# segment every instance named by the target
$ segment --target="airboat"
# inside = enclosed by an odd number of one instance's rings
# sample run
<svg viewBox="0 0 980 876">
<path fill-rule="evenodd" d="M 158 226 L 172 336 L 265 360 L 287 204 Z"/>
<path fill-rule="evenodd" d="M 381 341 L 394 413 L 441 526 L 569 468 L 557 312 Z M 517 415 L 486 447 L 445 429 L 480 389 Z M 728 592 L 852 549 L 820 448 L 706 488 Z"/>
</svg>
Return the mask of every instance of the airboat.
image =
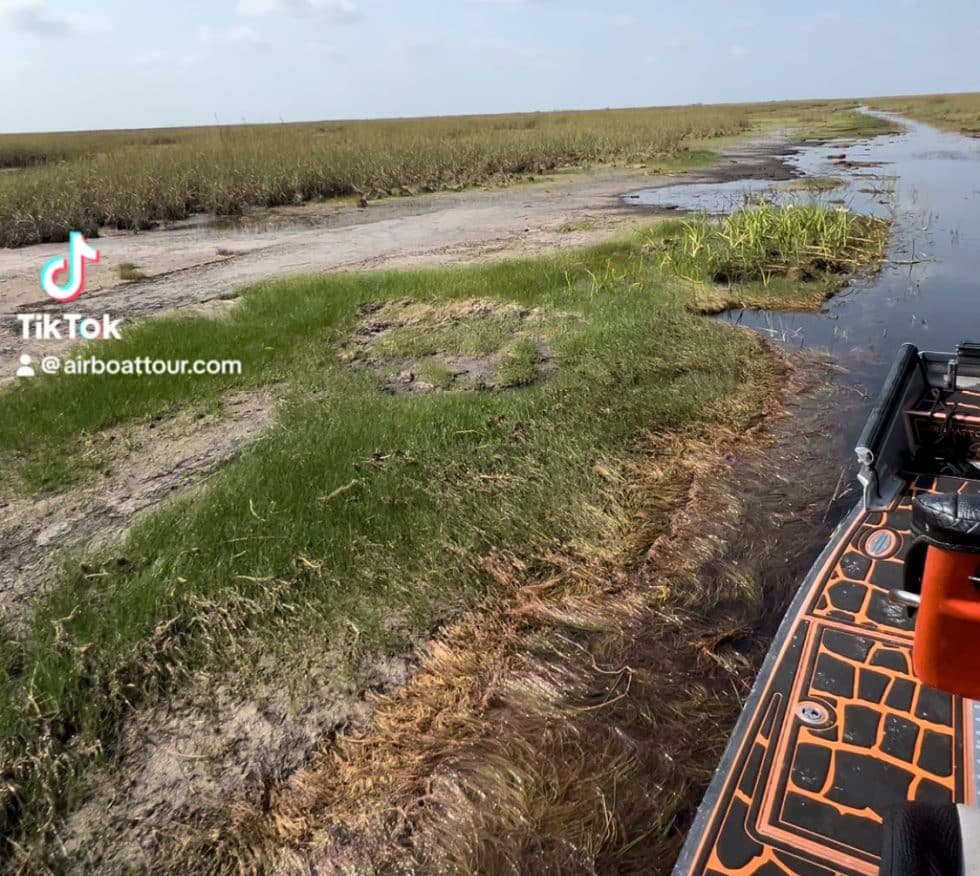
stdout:
<svg viewBox="0 0 980 876">
<path fill-rule="evenodd" d="M 891 876 L 980 873 L 980 602 L 980 344 L 963 343 L 952 353 L 933 353 L 903 346 L 856 447 L 863 499 L 843 521 L 805 579 L 783 621 L 696 818 L 674 872 L 675 876 L 747 874 L 821 876 L 882 873 Z"/>
</svg>

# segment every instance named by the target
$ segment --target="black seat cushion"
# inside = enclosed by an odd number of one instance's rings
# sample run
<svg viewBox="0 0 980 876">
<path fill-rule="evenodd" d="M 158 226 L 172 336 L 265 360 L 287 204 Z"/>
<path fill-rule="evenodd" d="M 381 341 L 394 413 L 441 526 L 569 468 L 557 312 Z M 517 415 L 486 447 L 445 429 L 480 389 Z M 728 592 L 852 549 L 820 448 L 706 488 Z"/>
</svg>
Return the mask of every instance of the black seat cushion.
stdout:
<svg viewBox="0 0 980 876">
<path fill-rule="evenodd" d="M 913 501 L 913 532 L 933 544 L 954 550 L 963 550 L 980 553 L 980 495 L 965 496 L 955 492 L 940 494 L 923 494 Z"/>
<path fill-rule="evenodd" d="M 955 805 L 933 805 L 917 803 L 908 803 L 887 813 L 884 819 L 882 855 L 879 876 L 962 876 L 964 869 L 963 850 L 958 811 Z"/>
</svg>

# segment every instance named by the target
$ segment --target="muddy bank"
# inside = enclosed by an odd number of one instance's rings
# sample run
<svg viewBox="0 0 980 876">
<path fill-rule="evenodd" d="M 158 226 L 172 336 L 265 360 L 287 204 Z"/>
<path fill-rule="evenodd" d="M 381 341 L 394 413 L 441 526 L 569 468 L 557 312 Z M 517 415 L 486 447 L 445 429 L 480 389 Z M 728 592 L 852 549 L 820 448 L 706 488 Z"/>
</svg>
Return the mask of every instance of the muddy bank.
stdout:
<svg viewBox="0 0 980 876">
<path fill-rule="evenodd" d="M 38 497 L 19 494 L 14 485 L 0 481 L 0 558 L 0 621 L 17 621 L 56 575 L 63 557 L 71 550 L 104 548 L 121 541 L 132 525 L 163 502 L 198 485 L 271 426 L 276 404 L 275 393 L 270 390 L 232 393 L 222 400 L 221 415 L 205 415 L 190 410 L 146 423 L 96 433 L 86 439 L 82 454 L 97 457 L 100 469 L 79 488 Z M 98 577 L 98 568 L 82 571 Z M 115 562 L 128 563 L 132 558 L 118 557 Z"/>
<path fill-rule="evenodd" d="M 495 190 L 476 190 L 392 199 L 373 203 L 366 209 L 329 203 L 272 211 L 243 228 L 210 227 L 198 221 L 173 228 L 139 234 L 113 234 L 98 240 L 103 263 L 90 269 L 88 290 L 77 308 L 132 320 L 234 298 L 240 288 L 256 282 L 301 273 L 433 266 L 523 256 L 594 243 L 649 220 L 649 213 L 622 201 L 622 192 L 686 182 L 722 183 L 746 179 L 788 179 L 797 174 L 786 160 L 795 148 L 789 143 L 762 141 L 727 150 L 718 166 L 678 176 L 651 176 L 638 169 L 611 168 L 559 176 L 546 181 Z M 22 352 L 36 357 L 65 352 L 66 343 L 22 339 L 16 313 L 64 312 L 64 306 L 47 304 L 38 286 L 38 269 L 49 258 L 64 251 L 61 245 L 44 245 L 0 252 L 0 381 L 12 378 Z M 134 264 L 147 278 L 126 283 L 119 280 L 119 265 Z"/>
<path fill-rule="evenodd" d="M 371 696 L 400 689 L 408 680 L 412 665 L 409 657 L 391 657 L 360 668 L 368 682 L 367 691 L 352 684 L 340 667 L 331 665 L 311 641 L 307 680 L 301 696 L 281 683 L 281 667 L 265 666 L 261 687 L 243 696 L 235 679 L 201 685 L 173 701 L 139 713 L 126 723 L 115 752 L 119 767 L 97 779 L 84 804 L 71 815 L 60 829 L 62 863 L 77 871 L 119 874 L 139 872 L 259 872 L 258 862 L 248 862 L 248 848 L 234 849 L 235 836 L 222 836 L 217 827 L 228 814 L 256 805 L 267 812 L 282 780 L 302 767 L 324 738 L 367 721 L 372 711 Z M 242 870 L 230 866 L 235 854 L 242 854 Z M 197 830 L 207 824 L 204 835 Z"/>
<path fill-rule="evenodd" d="M 826 411 L 864 405 L 854 394 L 833 389 L 834 368 L 819 359 L 802 357 L 784 389 L 786 409 L 772 408 L 751 434 L 694 444 L 667 481 L 673 513 L 636 568 L 604 568 L 571 553 L 542 578 L 512 557 L 495 557 L 493 572 L 508 583 L 509 597 L 455 623 L 411 657 L 377 669 L 376 693 L 365 700 L 328 681 L 293 704 L 274 682 L 256 698 L 242 701 L 229 691 L 206 703 L 182 702 L 134 717 L 121 744 L 121 767 L 68 822 L 63 835 L 70 858 L 109 873 L 148 867 L 184 873 L 219 860 L 291 873 L 408 872 L 532 872 L 561 862 L 565 872 L 668 872 L 793 589 L 838 520 L 857 499 L 850 472 L 840 472 L 841 435 L 826 424 Z M 666 474 L 655 468 L 632 473 L 659 482 Z M 324 679 L 322 661 L 310 660 L 315 679 Z"/>
</svg>

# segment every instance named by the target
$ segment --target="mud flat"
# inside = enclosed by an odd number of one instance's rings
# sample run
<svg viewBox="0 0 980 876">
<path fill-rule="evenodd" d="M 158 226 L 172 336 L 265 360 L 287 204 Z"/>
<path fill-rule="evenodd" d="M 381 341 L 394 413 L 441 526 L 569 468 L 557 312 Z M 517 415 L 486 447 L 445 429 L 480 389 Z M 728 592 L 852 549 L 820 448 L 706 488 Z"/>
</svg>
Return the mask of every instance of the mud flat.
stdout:
<svg viewBox="0 0 980 876">
<path fill-rule="evenodd" d="M 197 220 L 165 230 L 140 233 L 113 233 L 97 240 L 103 263 L 90 271 L 85 307 L 93 313 L 107 312 L 130 321 L 176 310 L 187 310 L 234 299 L 241 288 L 262 281 L 302 273 L 420 267 L 519 257 L 598 242 L 650 220 L 649 213 L 623 201 L 622 193 L 631 189 L 676 184 L 677 176 L 652 177 L 627 168 L 573 174 L 499 190 L 476 190 L 391 199 L 360 209 L 353 205 L 326 204 L 273 210 L 254 216 L 239 228 Z M 19 354 L 40 357 L 65 351 L 67 345 L 21 339 L 16 314 L 64 310 L 45 304 L 36 279 L 40 266 L 65 248 L 61 243 L 0 250 L 0 380 L 12 379 Z M 718 166 L 684 174 L 685 181 L 707 183 L 749 179 L 788 179 L 799 174 L 784 159 L 795 150 L 791 144 L 767 140 L 730 149 Z M 129 282 L 119 280 L 119 265 L 134 265 L 147 278 Z"/>
</svg>

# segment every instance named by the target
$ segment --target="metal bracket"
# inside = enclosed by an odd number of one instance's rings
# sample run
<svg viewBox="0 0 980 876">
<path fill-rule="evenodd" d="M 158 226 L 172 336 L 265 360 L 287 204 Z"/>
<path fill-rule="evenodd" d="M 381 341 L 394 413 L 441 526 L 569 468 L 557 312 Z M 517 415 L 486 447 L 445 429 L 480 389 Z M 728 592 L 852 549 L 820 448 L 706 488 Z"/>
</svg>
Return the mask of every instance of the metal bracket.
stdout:
<svg viewBox="0 0 980 876">
<path fill-rule="evenodd" d="M 959 366 L 969 360 L 971 360 L 975 363 L 980 361 L 980 344 L 965 342 L 958 345 L 956 355 L 949 361 L 945 379 L 946 389 L 953 391 L 959 386 Z"/>
<path fill-rule="evenodd" d="M 864 488 L 863 499 L 865 509 L 869 510 L 874 504 L 874 500 L 880 497 L 880 488 L 878 476 L 875 466 L 875 455 L 869 448 L 861 446 L 855 449 L 860 467 L 857 478 Z"/>
<path fill-rule="evenodd" d="M 895 589 L 888 592 L 888 597 L 891 602 L 900 605 L 913 609 L 919 609 L 921 602 L 921 595 L 903 590 Z"/>
</svg>

